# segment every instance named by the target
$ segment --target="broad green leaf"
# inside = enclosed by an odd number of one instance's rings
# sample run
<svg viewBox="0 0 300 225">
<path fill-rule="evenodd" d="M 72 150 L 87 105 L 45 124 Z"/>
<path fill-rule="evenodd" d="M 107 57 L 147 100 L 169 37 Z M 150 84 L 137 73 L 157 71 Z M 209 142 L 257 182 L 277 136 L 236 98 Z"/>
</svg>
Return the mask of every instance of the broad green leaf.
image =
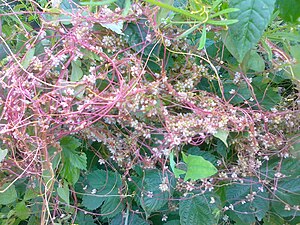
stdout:
<svg viewBox="0 0 300 225">
<path fill-rule="evenodd" d="M 265 63 L 263 59 L 256 51 L 252 50 L 253 51 L 250 51 L 249 55 L 244 58 L 244 62 L 246 60 L 245 64 L 246 64 L 247 69 L 250 69 L 256 72 L 261 72 L 265 70 Z"/>
<path fill-rule="evenodd" d="M 72 68 L 70 80 L 74 82 L 75 82 L 79 81 L 82 77 L 83 76 L 83 72 L 81 68 L 81 61 L 77 60 L 75 61 L 73 61 L 71 62 Z"/>
<path fill-rule="evenodd" d="M 251 92 L 248 87 L 247 83 L 245 81 L 241 81 L 237 84 L 230 80 L 223 82 L 224 86 L 224 94 L 226 99 L 229 100 L 231 104 L 238 104 L 242 103 L 246 100 L 248 100 L 252 96 Z M 229 93 L 233 90 L 235 90 L 235 93 L 233 94 Z"/>
<path fill-rule="evenodd" d="M 21 63 L 25 70 L 26 69 L 27 69 L 30 64 L 31 61 L 34 56 L 35 52 L 35 48 L 30 48 L 32 49 L 28 50 L 23 61 L 21 62 L 23 63 Z"/>
<path fill-rule="evenodd" d="M 114 32 L 120 35 L 124 35 L 123 30 L 122 32 L 123 28 L 123 21 L 118 21 L 120 22 L 112 23 L 100 23 L 101 25 L 102 26 L 113 31 Z"/>
<path fill-rule="evenodd" d="M 198 225 L 202 224 L 209 225 L 217 224 L 219 219 L 218 216 L 219 210 L 218 208 L 220 203 L 216 196 L 215 198 L 214 196 L 216 202 L 214 203 L 210 203 L 211 199 L 206 195 L 200 195 L 192 196 L 190 195 L 179 201 L 179 206 L 180 224 L 183 225 Z"/>
<path fill-rule="evenodd" d="M 198 49 L 199 50 L 203 49 L 205 47 L 206 39 L 206 27 L 204 23 L 202 30 L 202 33 L 199 44 Z"/>
<path fill-rule="evenodd" d="M 187 166 L 187 171 L 184 180 L 186 181 L 190 179 L 192 180 L 196 180 L 200 179 L 207 178 L 217 173 L 217 170 L 215 166 L 210 162 L 206 160 L 202 157 L 201 156 L 189 155 L 187 156 L 183 153 L 182 152 L 183 160 Z"/>
<path fill-rule="evenodd" d="M 79 211 L 76 217 L 76 220 L 74 225 L 76 224 L 80 225 L 84 224 L 85 225 L 96 225 L 96 224 L 92 216 L 91 215 L 87 215 L 80 211 Z"/>
<path fill-rule="evenodd" d="M 102 189 L 100 190 L 107 189 L 108 191 L 110 190 L 118 187 L 122 185 L 122 182 L 119 174 L 111 171 L 99 170 L 95 170 L 87 176 L 89 185 L 93 188 L 98 189 Z"/>
<path fill-rule="evenodd" d="M 237 8 L 241 10 L 230 14 L 230 19 L 236 19 L 240 21 L 230 26 L 228 33 L 222 37 L 227 48 L 236 59 L 241 63 L 248 51 L 252 49 L 258 42 L 268 24 L 274 9 L 275 5 L 275 0 L 230 0 L 229 8 Z"/>
<path fill-rule="evenodd" d="M 214 133 L 213 136 L 219 139 L 224 143 L 227 148 L 228 148 L 227 137 L 228 139 L 229 131 L 223 130 L 217 130 L 217 133 Z"/>
<path fill-rule="evenodd" d="M 70 203 L 70 199 L 69 201 L 70 196 L 70 192 L 67 182 L 65 182 L 62 187 L 58 187 L 57 190 L 58 196 L 65 202 L 69 205 Z"/>
<path fill-rule="evenodd" d="M 66 136 L 68 137 L 65 137 L 60 140 L 60 144 L 63 150 L 62 152 L 63 154 L 63 159 L 64 163 L 69 162 L 68 166 L 69 165 L 82 170 L 86 170 L 87 168 L 87 158 L 85 153 L 77 151 L 76 150 L 81 144 L 78 139 L 75 138 L 70 136 Z"/>
<path fill-rule="evenodd" d="M 296 206 L 294 205 L 299 205 L 300 201 L 300 177 L 295 177 L 297 178 L 285 178 L 279 181 L 277 185 L 277 190 L 275 193 L 276 198 L 272 202 L 272 207 L 276 212 L 279 215 L 283 217 L 294 216 L 300 216 L 300 211 L 294 210 L 296 209 L 285 210 L 286 205 L 288 205 L 291 207 Z"/>
<path fill-rule="evenodd" d="M 298 0 L 277 0 L 279 9 L 280 11 L 280 15 L 285 21 L 289 22 L 296 23 L 298 19 L 300 16 L 300 1 Z"/>
<path fill-rule="evenodd" d="M 206 150 L 202 150 L 198 147 L 194 146 L 190 148 L 189 148 L 187 152 L 187 154 L 198 156 L 200 156 L 204 158 L 206 160 L 210 162 L 214 165 L 216 166 L 217 164 L 217 158 L 212 154 Z"/>
<path fill-rule="evenodd" d="M 104 202 L 110 200 L 108 199 L 114 198 L 118 199 L 120 203 L 120 198 L 118 192 L 119 188 L 122 186 L 122 182 L 119 174 L 118 173 L 114 173 L 110 171 L 98 170 L 96 170 L 87 176 L 88 180 L 88 182 L 87 186 L 89 187 L 86 192 L 86 193 L 88 193 L 83 196 L 83 200 L 82 202 L 83 206 L 90 210 L 93 210 L 99 208 Z M 96 193 L 92 194 L 93 191 L 96 191 Z M 107 204 L 105 207 L 107 208 Z"/>
<path fill-rule="evenodd" d="M 86 170 L 87 168 L 87 157 L 85 153 L 81 153 L 77 154 L 72 154 L 68 155 L 71 157 L 70 160 L 71 164 L 75 167 L 82 170 Z"/>
<path fill-rule="evenodd" d="M 271 214 L 266 215 L 264 219 L 263 220 L 263 224 L 266 225 L 280 225 L 284 224 L 284 220 L 279 216 L 275 214 L 271 213 L 273 214 L 269 213 Z"/>
<path fill-rule="evenodd" d="M 124 7 L 122 14 L 123 16 L 127 16 L 131 7 L 131 0 L 125 0 Z"/>
<path fill-rule="evenodd" d="M 62 150 L 72 151 L 79 147 L 80 145 L 81 147 L 81 144 L 79 140 L 71 136 L 65 136 L 67 137 L 63 137 L 60 141 L 60 146 L 64 149 Z"/>
<path fill-rule="evenodd" d="M 112 218 L 122 211 L 124 207 L 124 205 L 121 201 L 121 198 L 119 197 L 109 197 L 103 204 L 101 207 L 101 213 L 104 218 Z"/>
<path fill-rule="evenodd" d="M 178 170 L 175 166 L 174 156 L 174 152 L 173 151 L 171 152 L 169 158 L 170 156 L 170 166 L 175 176 L 175 178 L 179 178 L 180 176 L 181 175 L 186 173 L 186 171 L 179 169 Z"/>
<path fill-rule="evenodd" d="M 216 151 L 223 157 L 226 158 L 228 150 L 228 149 L 224 143 L 219 139 L 217 141 Z"/>
<path fill-rule="evenodd" d="M 8 152 L 8 150 L 6 149 L 1 149 L 0 147 L 0 162 L 2 162 L 6 156 Z"/>
<path fill-rule="evenodd" d="M 293 74 L 291 75 L 295 76 L 292 78 L 296 78 L 299 82 L 300 80 L 300 54 L 299 49 L 300 45 L 296 45 L 291 47 L 291 53 L 293 57 L 296 61 L 293 65 L 292 63 L 292 69 Z"/>
<path fill-rule="evenodd" d="M 89 210 L 94 210 L 100 207 L 103 203 L 107 197 L 103 196 L 97 192 L 94 194 L 92 196 L 90 192 L 87 196 L 87 194 L 84 195 L 82 199 L 82 205 Z M 97 195 L 101 195 L 102 196 L 97 196 Z"/>
<path fill-rule="evenodd" d="M 0 60 L 1 60 L 7 57 L 8 55 L 7 51 L 7 47 L 3 44 L 0 44 Z M 2 31 L 3 33 L 3 30 Z"/>
<path fill-rule="evenodd" d="M 181 225 L 180 222 L 180 220 L 172 220 L 168 221 L 165 223 L 163 224 L 166 225 Z"/>
<path fill-rule="evenodd" d="M 23 199 L 25 201 L 27 201 L 37 197 L 39 194 L 38 189 L 31 188 L 27 188 Z"/>
<path fill-rule="evenodd" d="M 133 225 L 150 225 L 150 223 L 149 223 L 138 215 L 130 212 L 129 211 L 127 215 L 127 212 L 125 215 L 122 213 L 118 214 L 117 216 L 113 218 L 110 224 L 111 225 L 126 225 L 124 224 Z"/>
<path fill-rule="evenodd" d="M 280 102 L 281 98 L 277 91 L 274 90 L 273 87 L 272 88 L 266 79 L 265 81 L 263 77 L 256 77 L 252 79 L 252 84 L 254 91 L 256 97 L 260 105 L 264 108 L 268 110 L 269 110 L 273 107 Z"/>
<path fill-rule="evenodd" d="M 156 22 L 158 27 L 161 23 L 162 21 L 162 19 L 166 19 L 167 18 L 169 13 L 170 13 L 170 10 L 165 8 L 160 8 L 156 16 Z M 172 6 L 174 2 L 174 0 L 163 0 L 162 2 L 164 3 Z"/>
<path fill-rule="evenodd" d="M 5 192 L 1 193 L 0 194 L 0 205 L 6 205 L 12 203 L 17 200 L 17 193 L 14 185 L 11 185 Z M 0 191 L 2 191 L 8 187 L 9 185 L 9 183 L 5 183 L 0 189 Z"/>
<path fill-rule="evenodd" d="M 60 175 L 68 181 L 69 183 L 74 184 L 78 181 L 80 174 L 80 169 L 79 169 L 75 167 L 71 164 L 70 160 L 66 160 L 63 164 L 63 167 L 61 171 L 60 170 Z"/>
<path fill-rule="evenodd" d="M 268 196 L 269 198 L 267 191 L 261 192 L 260 189 L 264 186 L 261 184 L 259 184 L 255 178 L 246 178 L 243 184 L 236 183 L 231 185 L 226 188 L 226 199 L 228 202 L 228 204 L 233 204 L 235 211 L 229 210 L 228 214 L 232 220 L 238 221 L 240 220 L 246 224 L 250 224 L 256 221 L 256 216 L 260 220 L 264 217 L 269 209 L 270 202 Z M 248 199 L 245 197 L 254 192 L 256 192 L 253 201 L 245 201 Z M 241 200 L 245 200 L 244 204 L 241 203 Z"/>
<path fill-rule="evenodd" d="M 156 170 L 146 170 L 144 176 L 140 182 L 138 187 L 142 187 L 141 193 L 139 195 L 139 203 L 145 211 L 147 216 L 148 217 L 151 213 L 159 210 L 164 206 L 165 206 L 168 201 L 170 197 L 170 193 L 172 192 L 171 183 L 171 178 L 167 173 L 163 175 L 160 171 Z M 169 183 L 167 183 L 169 190 L 165 191 L 163 191 L 159 188 L 163 181 L 166 176 L 168 177 L 167 179 Z M 149 196 L 149 193 L 152 193 L 152 196 Z"/>
<path fill-rule="evenodd" d="M 15 211 L 16 209 L 16 214 L 21 220 L 25 220 L 29 217 L 30 213 L 29 207 L 28 209 L 23 201 L 16 204 L 16 206 Z"/>
</svg>

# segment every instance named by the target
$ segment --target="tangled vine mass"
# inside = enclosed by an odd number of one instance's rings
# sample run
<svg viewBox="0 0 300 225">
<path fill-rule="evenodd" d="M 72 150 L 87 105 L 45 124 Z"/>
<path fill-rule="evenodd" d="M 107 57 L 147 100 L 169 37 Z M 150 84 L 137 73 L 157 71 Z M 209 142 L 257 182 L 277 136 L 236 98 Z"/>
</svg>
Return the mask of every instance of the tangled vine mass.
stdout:
<svg viewBox="0 0 300 225">
<path fill-rule="evenodd" d="M 174 1 L 187 2 L 185 6 L 173 6 L 204 18 L 200 26 L 194 30 L 195 21 L 170 10 L 166 15 L 164 5 L 148 4 L 158 1 L 114 1 L 110 4 L 81 6 L 78 2 L 61 1 L 49 3 L 41 0 L 16 2 L 2 1 L 1 6 L 2 27 L 1 46 L 6 54 L 2 59 L 0 77 L 0 137 L 1 151 L 6 153 L 1 160 L 0 222 L 7 224 L 168 224 L 198 224 L 202 220 L 206 224 L 254 224 L 257 220 L 269 225 L 276 220 L 286 222 L 299 221 L 300 210 L 299 167 L 299 75 L 295 69 L 298 59 L 279 41 L 264 35 L 243 61 L 236 60 L 225 40 L 231 25 L 205 24 L 205 14 L 213 15 L 221 21 L 227 18 L 218 15 L 227 1 L 220 1 L 214 10 L 208 11 L 216 1 L 204 1 L 203 12 L 193 12 L 196 1 Z M 288 47 L 299 46 L 299 41 L 291 40 Z M 206 40 L 204 48 L 198 46 L 205 34 Z M 212 168 L 214 172 L 207 174 L 206 168 Z M 274 28 L 270 23 L 267 28 L 271 32 Z M 273 24 L 281 20 L 275 18 Z"/>
</svg>

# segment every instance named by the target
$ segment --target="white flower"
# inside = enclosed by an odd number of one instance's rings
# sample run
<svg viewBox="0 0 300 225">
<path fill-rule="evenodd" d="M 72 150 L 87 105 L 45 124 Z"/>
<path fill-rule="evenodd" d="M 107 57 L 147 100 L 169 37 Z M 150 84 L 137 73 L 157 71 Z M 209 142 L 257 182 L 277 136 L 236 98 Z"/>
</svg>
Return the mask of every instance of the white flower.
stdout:
<svg viewBox="0 0 300 225">
<path fill-rule="evenodd" d="M 146 195 L 148 196 L 146 197 L 153 198 L 153 192 L 149 191 L 148 191 Z"/>
<path fill-rule="evenodd" d="M 210 197 L 210 203 L 213 204 L 215 203 L 215 201 L 214 197 Z"/>
<path fill-rule="evenodd" d="M 146 37 L 146 41 L 151 42 L 151 34 L 147 34 Z"/>
<path fill-rule="evenodd" d="M 232 88 L 229 92 L 231 95 L 232 93 L 232 95 L 236 93 L 237 92 L 233 89 Z"/>
<path fill-rule="evenodd" d="M 166 47 L 172 46 L 171 45 L 171 41 L 169 39 L 165 39 L 165 43 Z"/>
<path fill-rule="evenodd" d="M 165 178 L 167 177 L 163 178 L 162 182 L 159 186 L 159 189 L 163 192 L 170 190 L 169 189 L 167 178 Z"/>
<path fill-rule="evenodd" d="M 167 221 L 168 217 L 165 213 L 162 218 L 162 221 Z"/>
<path fill-rule="evenodd" d="M 96 189 L 92 189 L 91 194 L 96 194 L 97 190 Z"/>
<path fill-rule="evenodd" d="M 98 162 L 100 165 L 105 164 L 105 160 L 103 159 L 99 159 Z"/>
<path fill-rule="evenodd" d="M 231 176 L 233 178 L 237 178 L 238 177 L 236 173 L 234 171 Z"/>
<path fill-rule="evenodd" d="M 222 219 L 226 222 L 228 221 L 229 217 L 226 215 L 224 215 Z"/>
<path fill-rule="evenodd" d="M 163 183 L 159 185 L 159 189 L 163 192 L 168 191 L 169 188 L 167 184 Z"/>
</svg>

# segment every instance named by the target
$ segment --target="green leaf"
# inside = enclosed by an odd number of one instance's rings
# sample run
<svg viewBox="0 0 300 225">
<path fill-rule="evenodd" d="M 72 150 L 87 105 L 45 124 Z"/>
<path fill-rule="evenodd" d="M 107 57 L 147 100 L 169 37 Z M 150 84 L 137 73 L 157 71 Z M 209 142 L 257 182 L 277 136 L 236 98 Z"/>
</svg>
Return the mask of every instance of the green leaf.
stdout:
<svg viewBox="0 0 300 225">
<path fill-rule="evenodd" d="M 283 217 L 294 216 L 300 216 L 300 211 L 291 208 L 290 210 L 286 210 L 284 206 L 288 205 L 291 207 L 296 206 L 294 205 L 299 205 L 300 201 L 300 177 L 295 177 L 297 178 L 285 178 L 280 180 L 277 185 L 277 190 L 275 193 L 276 198 L 272 202 L 272 207 L 276 212 L 279 215 Z"/>
<path fill-rule="evenodd" d="M 32 199 L 38 197 L 38 190 L 33 188 L 27 188 L 23 199 L 25 201 L 31 200 Z"/>
<path fill-rule="evenodd" d="M 108 5 L 113 3 L 117 1 L 118 0 L 104 0 L 102 1 L 94 1 L 96 2 L 92 1 L 84 2 L 80 2 L 81 5 L 85 5 L 96 6 Z"/>
<path fill-rule="evenodd" d="M 80 174 L 80 170 L 72 165 L 70 161 L 71 160 L 67 160 L 63 163 L 63 167 L 61 171 L 60 170 L 60 175 L 68 181 L 69 183 L 74 184 L 78 181 Z"/>
<path fill-rule="evenodd" d="M 112 218 L 122 211 L 124 207 L 124 205 L 121 201 L 121 198 L 119 197 L 111 197 L 107 199 L 101 207 L 101 213 L 104 218 Z"/>
<path fill-rule="evenodd" d="M 28 209 L 23 201 L 16 204 L 16 206 L 15 211 L 16 209 L 16 214 L 21 220 L 25 220 L 29 217 L 30 213 L 29 207 Z"/>
<path fill-rule="evenodd" d="M 123 28 L 123 21 L 118 21 L 120 22 L 110 23 L 100 23 L 101 25 L 102 26 L 113 31 L 114 32 L 120 35 L 124 35 L 123 30 L 122 32 Z"/>
<path fill-rule="evenodd" d="M 6 156 L 8 152 L 8 150 L 7 149 L 3 149 L 3 151 L 0 147 L 0 162 L 2 162 Z"/>
<path fill-rule="evenodd" d="M 180 222 L 180 220 L 170 220 L 172 221 L 167 221 L 167 222 L 163 224 L 165 225 L 181 225 Z"/>
<path fill-rule="evenodd" d="M 81 152 L 77 152 L 76 150 L 81 144 L 78 139 L 75 138 L 70 136 L 66 136 L 68 137 L 65 137 L 60 140 L 60 144 L 63 150 L 62 152 L 63 154 L 64 163 L 69 162 L 68 165 L 69 165 L 82 170 L 86 170 L 87 168 L 87 158 L 85 153 Z"/>
<path fill-rule="evenodd" d="M 217 133 L 214 133 L 213 136 L 219 139 L 224 143 L 227 148 L 228 148 L 227 137 L 228 139 L 229 131 L 225 130 L 218 130 Z"/>
<path fill-rule="evenodd" d="M 79 153 L 79 155 L 77 154 L 70 154 L 70 161 L 73 166 L 82 170 L 86 170 L 87 168 L 87 157 L 85 153 Z"/>
<path fill-rule="evenodd" d="M 76 61 L 72 61 L 71 64 L 72 68 L 70 80 L 73 82 L 76 82 L 80 80 L 83 76 L 83 72 L 81 68 L 81 61 L 77 60 Z"/>
<path fill-rule="evenodd" d="M 122 14 L 123 16 L 127 16 L 131 7 L 131 0 L 125 0 L 124 7 Z"/>
<path fill-rule="evenodd" d="M 96 223 L 94 221 L 93 217 L 91 215 L 87 215 L 80 211 L 79 211 L 76 217 L 76 219 L 75 224 L 82 225 L 82 224 L 89 225 L 96 225 Z"/>
<path fill-rule="evenodd" d="M 280 225 L 284 224 L 284 220 L 280 217 L 274 214 L 268 214 L 270 215 L 266 215 L 266 216 L 263 220 L 263 224 L 266 225 Z"/>
<path fill-rule="evenodd" d="M 130 213 L 126 213 L 125 216 L 122 212 L 115 217 L 113 219 L 110 224 L 111 225 L 121 225 L 125 224 L 132 225 L 150 225 L 150 223 L 149 223 L 138 215 L 136 214 Z"/>
<path fill-rule="evenodd" d="M 17 193 L 14 185 L 11 185 L 6 191 L 2 193 L 2 192 L 0 194 L 0 205 L 6 205 L 12 203 L 17 200 Z M 0 189 L 0 191 L 4 191 L 3 190 L 9 186 L 9 183 L 5 183 Z"/>
<path fill-rule="evenodd" d="M 237 8 L 229 8 L 225 9 L 211 15 L 209 18 L 213 18 L 221 15 L 235 12 L 237 12 L 240 10 Z"/>
<path fill-rule="evenodd" d="M 202 30 L 202 33 L 199 44 L 198 49 L 199 50 L 203 49 L 205 47 L 206 39 L 206 27 L 204 23 Z"/>
<path fill-rule="evenodd" d="M 214 165 L 210 162 L 206 160 L 202 157 L 200 156 L 190 155 L 186 156 L 182 151 L 183 161 L 186 163 L 187 167 L 187 171 L 184 180 L 186 181 L 190 179 L 192 180 L 196 180 L 200 179 L 207 178 L 217 173 L 217 170 Z"/>
<path fill-rule="evenodd" d="M 240 21 L 230 26 L 229 27 L 228 35 L 224 35 L 223 39 L 227 48 L 240 64 L 249 50 L 250 50 L 257 44 L 269 22 L 275 6 L 275 0 L 231 0 L 229 6 L 231 8 L 237 8 L 241 10 L 239 12 L 235 12 L 230 14 L 230 19 L 236 19 Z"/>
<path fill-rule="evenodd" d="M 175 168 L 174 153 L 172 150 L 169 157 L 170 157 L 170 166 L 175 176 L 175 178 L 179 178 L 180 176 L 181 175 L 186 173 L 186 171 L 179 169 Z"/>
<path fill-rule="evenodd" d="M 201 24 L 197 24 L 193 26 L 185 31 L 180 35 L 176 38 L 179 39 L 186 37 L 197 29 L 201 26 Z"/>
<path fill-rule="evenodd" d="M 103 170 L 96 170 L 89 174 L 88 177 L 88 185 L 87 194 L 83 196 L 83 200 L 82 202 L 83 206 L 90 210 L 93 210 L 99 208 L 104 202 L 109 200 L 112 198 L 116 198 L 119 202 L 121 201 L 118 192 L 119 188 L 122 186 L 122 182 L 119 174 L 109 171 L 108 172 Z M 94 194 L 90 194 L 93 190 L 94 188 L 97 192 Z M 107 204 L 105 207 L 107 208 Z"/>
<path fill-rule="evenodd" d="M 23 63 L 21 63 L 25 70 L 26 69 L 27 69 L 30 64 L 31 61 L 34 56 L 35 52 L 35 48 L 30 48 L 32 49 L 28 50 L 23 61 L 21 62 Z"/>
<path fill-rule="evenodd" d="M 166 19 L 167 18 L 169 13 L 170 13 L 170 10 L 165 8 L 160 8 L 156 16 L 156 22 L 158 27 L 161 23 L 162 21 L 162 19 Z M 164 3 L 172 6 L 174 2 L 174 0 L 163 0 L 162 2 Z"/>
<path fill-rule="evenodd" d="M 250 98 L 251 98 L 252 95 L 251 92 L 248 87 L 247 83 L 245 81 L 241 81 L 237 84 L 233 83 L 233 81 L 228 80 L 223 83 L 224 85 L 224 94 L 227 100 L 230 100 L 230 103 L 233 104 L 238 104 L 242 103 L 246 100 Z M 230 92 L 231 90 L 235 90 L 236 93 L 233 96 Z"/>
<path fill-rule="evenodd" d="M 66 181 L 62 187 L 58 187 L 57 190 L 58 196 L 65 202 L 69 205 L 70 203 L 69 199 L 70 195 L 70 191 L 67 183 Z"/>
<path fill-rule="evenodd" d="M 249 55 L 244 58 L 244 62 L 246 59 L 246 68 L 249 69 L 250 69 L 256 72 L 261 72 L 265 70 L 265 63 L 263 59 L 256 51 L 252 50 L 253 51 L 250 51 Z"/>
<path fill-rule="evenodd" d="M 63 137 L 60 141 L 60 145 L 63 149 L 64 150 L 68 151 L 72 151 L 79 147 L 80 145 L 81 147 L 81 144 L 79 140 L 71 136 L 65 136 L 67 137 Z"/>
<path fill-rule="evenodd" d="M 288 22 L 296 23 L 298 19 L 300 16 L 300 1 L 298 0 L 277 0 L 281 18 Z"/>
<path fill-rule="evenodd" d="M 215 198 L 214 196 L 216 203 L 213 204 L 209 202 L 212 200 L 207 196 L 205 195 L 198 195 L 196 196 L 192 196 L 184 197 L 186 198 L 180 200 L 179 205 L 180 224 L 183 225 L 197 225 L 201 224 L 210 225 L 217 224 L 219 219 L 218 216 L 219 211 L 218 207 L 219 203 L 216 196 Z"/>
<path fill-rule="evenodd" d="M 139 195 L 139 203 L 142 207 L 146 213 L 147 217 L 153 212 L 157 211 L 166 205 L 172 191 L 171 186 L 171 180 L 170 182 L 171 177 L 167 175 L 167 173 L 163 175 L 160 171 L 156 170 L 146 170 L 144 176 L 144 177 L 139 183 L 139 187 L 143 187 L 140 194 Z M 163 182 L 165 176 L 167 176 L 169 190 L 166 191 L 162 191 L 159 187 Z M 153 196 L 149 196 L 149 193 L 152 193 Z"/>
<path fill-rule="evenodd" d="M 97 193 L 96 193 L 92 195 L 91 194 L 87 195 L 84 195 L 82 201 L 82 205 L 89 210 L 94 210 L 98 208 L 102 205 L 106 198 L 106 196 L 96 196 L 101 194 Z"/>
<path fill-rule="evenodd" d="M 258 183 L 256 178 L 246 178 L 243 184 L 236 183 L 231 185 L 226 188 L 226 199 L 228 203 L 234 205 L 234 211 L 229 210 L 228 213 L 229 217 L 236 221 L 241 220 L 243 223 L 250 224 L 255 222 L 257 217 L 259 221 L 263 219 L 269 209 L 270 202 L 268 194 L 266 191 L 262 192 L 258 189 L 262 187 L 262 185 Z M 254 193 L 252 192 L 256 192 L 256 194 L 253 201 L 247 201 L 246 195 Z M 245 202 L 243 205 L 241 202 L 243 199 Z"/>
<path fill-rule="evenodd" d="M 210 19 L 205 23 L 218 26 L 226 26 L 237 23 L 239 21 L 235 19 L 218 20 L 210 20 Z"/>
<path fill-rule="evenodd" d="M 256 77 L 252 79 L 252 84 L 254 91 L 256 97 L 260 105 L 266 109 L 269 110 L 273 107 L 280 102 L 281 98 L 277 91 L 276 91 L 270 86 L 270 82 L 269 84 L 267 79 L 265 81 L 263 77 Z"/>
</svg>

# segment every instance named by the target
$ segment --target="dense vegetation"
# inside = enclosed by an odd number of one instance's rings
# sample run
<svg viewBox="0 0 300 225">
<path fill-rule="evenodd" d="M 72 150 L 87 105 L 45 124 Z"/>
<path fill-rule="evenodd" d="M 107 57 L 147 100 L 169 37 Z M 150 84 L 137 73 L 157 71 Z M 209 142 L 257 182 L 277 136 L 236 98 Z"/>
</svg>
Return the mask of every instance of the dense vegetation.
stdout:
<svg viewBox="0 0 300 225">
<path fill-rule="evenodd" d="M 300 1 L 296 0 L 115 0 L 91 1 L 65 0 L 0 0 L 0 41 L 0 225 L 51 224 L 169 225 L 252 224 L 279 225 L 300 223 L 300 118 L 299 114 L 300 98 Z"/>
</svg>

